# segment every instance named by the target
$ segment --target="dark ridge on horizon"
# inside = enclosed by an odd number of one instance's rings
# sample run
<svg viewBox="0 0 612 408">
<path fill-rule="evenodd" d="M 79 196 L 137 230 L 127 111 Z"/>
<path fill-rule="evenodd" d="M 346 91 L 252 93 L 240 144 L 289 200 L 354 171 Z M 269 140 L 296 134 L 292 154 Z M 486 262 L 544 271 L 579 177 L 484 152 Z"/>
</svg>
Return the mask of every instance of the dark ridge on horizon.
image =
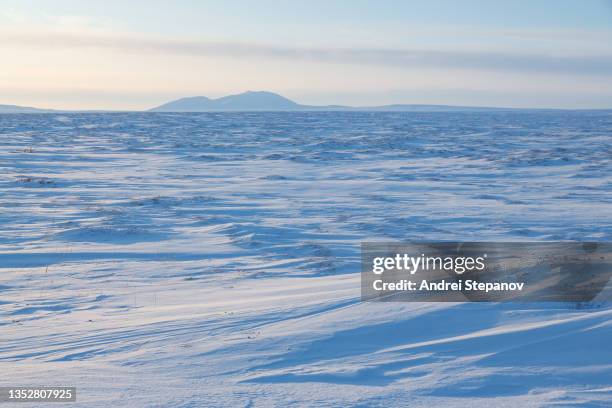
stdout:
<svg viewBox="0 0 612 408">
<path fill-rule="evenodd" d="M 41 109 L 32 107 L 13 105 L 0 104 L 0 113 L 37 113 L 54 112 L 54 110 L 48 109 Z"/>
<path fill-rule="evenodd" d="M 239 94 L 213 99 L 203 96 L 186 97 L 175 100 L 150 109 L 149 112 L 192 112 L 237 111 L 437 111 L 496 110 L 521 109 L 519 108 L 477 107 L 444 105 L 404 104 L 396 104 L 367 107 L 358 107 L 338 105 L 326 105 L 322 106 L 304 105 L 295 102 L 281 95 L 266 91 L 249 91 Z"/>
<path fill-rule="evenodd" d="M 169 111 L 180 112 L 222 111 L 226 110 L 237 111 L 268 110 L 300 110 L 302 106 L 280 95 L 271 92 L 259 91 L 248 91 L 243 93 L 235 95 L 231 95 L 215 99 L 211 99 L 204 96 L 199 96 L 183 98 L 173 101 L 167 103 L 149 110 L 165 112 Z"/>
<path fill-rule="evenodd" d="M 368 111 L 391 112 L 443 112 L 530 111 L 611 111 L 612 108 L 527 108 L 505 107 L 470 106 L 435 104 L 392 104 L 377 106 L 366 106 L 362 107 L 338 105 L 323 105 L 319 106 L 299 104 L 279 94 L 267 91 L 249 91 L 238 94 L 230 95 L 214 99 L 203 96 L 184 97 L 147 110 L 70 109 L 48 109 L 5 104 L 0 104 L 0 114 L 7 113 L 69 113 L 73 112 L 87 113 L 170 112 L 199 112 L 282 111 L 335 111 L 364 112 Z"/>
</svg>

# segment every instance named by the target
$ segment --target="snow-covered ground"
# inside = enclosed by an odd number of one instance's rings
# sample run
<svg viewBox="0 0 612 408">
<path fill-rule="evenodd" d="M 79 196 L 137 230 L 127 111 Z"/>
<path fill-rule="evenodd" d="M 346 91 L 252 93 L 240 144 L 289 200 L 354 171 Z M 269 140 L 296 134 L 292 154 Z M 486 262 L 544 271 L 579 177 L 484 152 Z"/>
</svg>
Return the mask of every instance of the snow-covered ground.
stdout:
<svg viewBox="0 0 612 408">
<path fill-rule="evenodd" d="M 586 308 L 556 304 L 360 303 L 359 243 L 368 240 L 464 240 L 479 241 L 612 240 L 612 112 L 386 113 L 313 113 L 123 114 L 42 114 L 0 115 L 0 386 L 37 385 L 77 385 L 78 402 L 65 404 L 72 407 L 329 406 L 612 406 L 612 307 L 605 303 Z"/>
</svg>

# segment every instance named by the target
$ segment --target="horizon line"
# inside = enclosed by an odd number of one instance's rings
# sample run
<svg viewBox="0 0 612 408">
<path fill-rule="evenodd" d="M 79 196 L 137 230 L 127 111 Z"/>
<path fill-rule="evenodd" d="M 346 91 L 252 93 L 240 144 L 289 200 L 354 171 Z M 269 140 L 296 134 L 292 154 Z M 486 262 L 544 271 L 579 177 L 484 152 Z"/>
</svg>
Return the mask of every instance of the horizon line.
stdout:
<svg viewBox="0 0 612 408">
<path fill-rule="evenodd" d="M 612 106 L 608 107 L 521 107 L 486 105 L 479 105 L 439 103 L 405 103 L 397 102 L 378 105 L 370 105 L 366 106 L 333 104 L 315 105 L 304 105 L 275 92 L 262 90 L 256 91 L 249 90 L 239 93 L 235 93 L 213 98 L 201 95 L 186 96 L 171 100 L 149 108 L 139 109 L 107 109 L 103 108 L 87 109 L 78 109 L 48 108 L 29 105 L 19 105 L 8 103 L 0 103 L 0 113 L 99 113 L 140 113 L 144 112 L 155 113 L 169 113 L 173 112 L 182 113 L 215 112 L 249 112 L 316 111 L 342 111 L 343 109 L 361 111 L 385 111 L 385 107 L 392 111 L 398 112 L 401 110 L 393 110 L 392 107 L 415 107 L 480 109 L 501 110 L 539 110 L 580 111 L 605 111 L 612 110 Z M 282 98 L 297 105 L 296 109 L 206 109 L 190 111 L 182 110 L 157 112 L 153 110 L 165 105 L 185 99 L 200 98 L 206 98 L 213 101 L 227 97 L 241 96 L 249 93 L 271 94 Z M 3 106 L 10 109 L 15 107 L 15 111 L 2 110 Z"/>
</svg>

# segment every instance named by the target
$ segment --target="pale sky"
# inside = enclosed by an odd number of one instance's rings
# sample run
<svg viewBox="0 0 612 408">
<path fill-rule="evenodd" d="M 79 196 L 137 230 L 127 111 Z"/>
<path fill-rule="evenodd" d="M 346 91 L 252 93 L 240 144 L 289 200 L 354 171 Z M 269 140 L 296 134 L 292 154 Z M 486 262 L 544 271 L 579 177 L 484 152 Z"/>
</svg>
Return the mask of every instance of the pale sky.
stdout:
<svg viewBox="0 0 612 408">
<path fill-rule="evenodd" d="M 317 0 L 301 1 L 168 1 L 0 0 L 0 103 L 62 109 L 146 109 L 179 97 L 201 95 L 216 97 L 251 90 L 274 91 L 303 104 L 340 104 L 366 106 L 401 103 L 526 107 L 612 108 L 612 1 L 606 0 L 429 0 L 415 1 Z"/>
</svg>

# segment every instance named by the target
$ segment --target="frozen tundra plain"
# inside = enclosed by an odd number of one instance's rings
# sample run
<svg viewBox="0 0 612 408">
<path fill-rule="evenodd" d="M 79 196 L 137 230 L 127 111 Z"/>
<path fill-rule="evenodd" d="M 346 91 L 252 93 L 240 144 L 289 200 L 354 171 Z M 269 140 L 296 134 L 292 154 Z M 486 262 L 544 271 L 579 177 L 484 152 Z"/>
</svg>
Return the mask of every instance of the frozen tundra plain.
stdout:
<svg viewBox="0 0 612 408">
<path fill-rule="evenodd" d="M 62 385 L 78 387 L 77 400 L 68 407 L 463 406 L 612 406 L 612 308 L 607 302 L 585 306 L 453 303 L 360 303 L 359 244 L 367 240 L 462 240 L 483 241 L 612 240 L 612 112 L 562 112 L 528 111 L 476 113 L 297 112 L 180 114 L 149 113 L 0 114 L 0 386 Z"/>
</svg>

